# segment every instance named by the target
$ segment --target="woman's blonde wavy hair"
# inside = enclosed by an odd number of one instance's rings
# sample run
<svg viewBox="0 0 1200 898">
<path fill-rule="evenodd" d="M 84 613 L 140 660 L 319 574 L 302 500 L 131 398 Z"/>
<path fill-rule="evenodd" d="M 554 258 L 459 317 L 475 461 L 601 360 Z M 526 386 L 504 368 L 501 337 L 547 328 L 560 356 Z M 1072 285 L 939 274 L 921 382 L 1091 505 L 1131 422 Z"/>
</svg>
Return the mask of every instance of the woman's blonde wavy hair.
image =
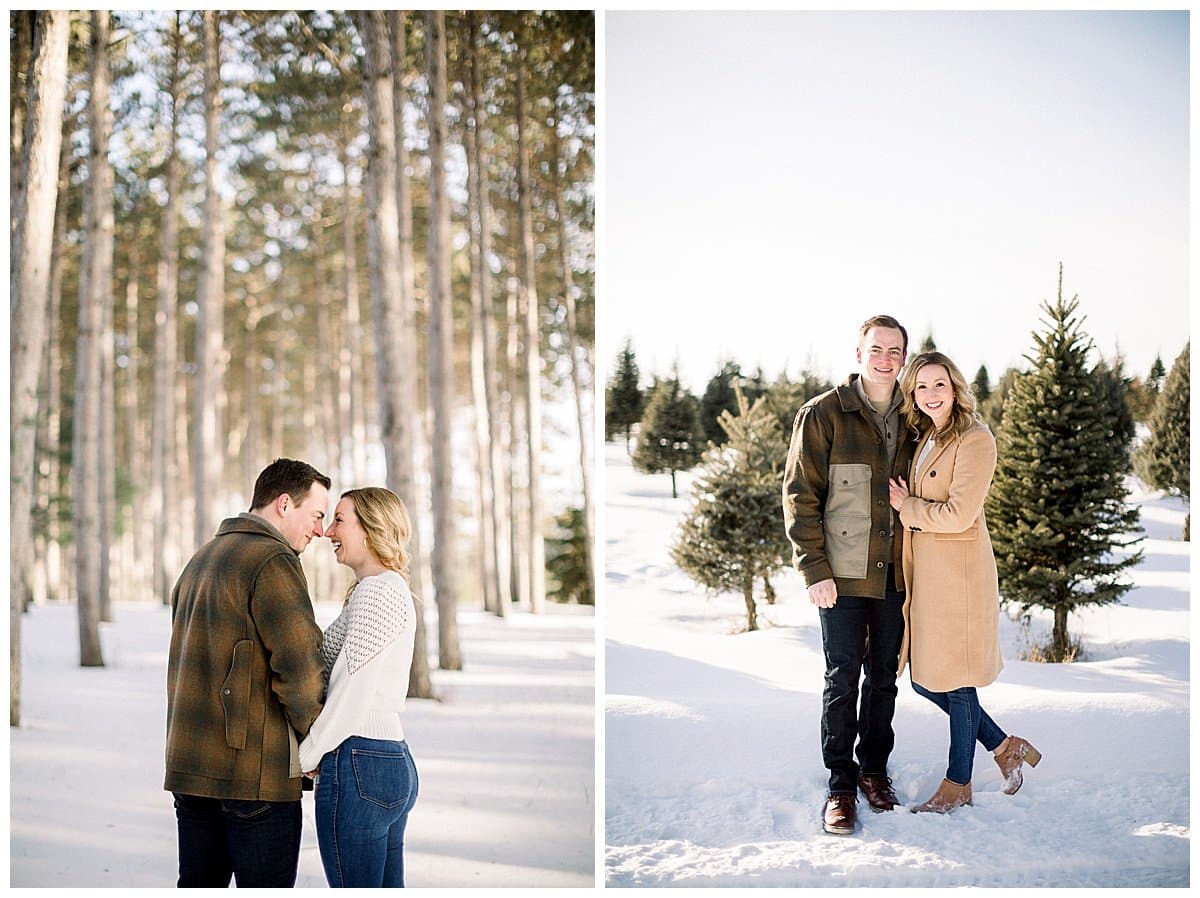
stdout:
<svg viewBox="0 0 1200 898">
<path fill-rule="evenodd" d="M 917 375 L 923 367 L 934 364 L 943 366 L 948 372 L 954 395 L 954 405 L 950 417 L 945 426 L 935 433 L 935 439 L 940 440 L 961 436 L 979 421 L 977 413 L 977 402 L 972 388 L 956 365 L 945 355 L 938 351 L 927 351 L 919 354 L 909 361 L 903 372 L 900 383 L 903 398 L 902 413 L 908 426 L 920 435 L 932 428 L 932 419 L 917 406 L 914 399 Z"/>
<path fill-rule="evenodd" d="M 411 587 L 410 572 L 411 557 L 407 549 L 412 533 L 411 521 L 405 504 L 394 492 L 382 487 L 364 487 L 345 491 L 340 498 L 350 498 L 354 505 L 355 514 L 366 534 L 367 546 L 383 566 L 400 574 Z"/>
</svg>

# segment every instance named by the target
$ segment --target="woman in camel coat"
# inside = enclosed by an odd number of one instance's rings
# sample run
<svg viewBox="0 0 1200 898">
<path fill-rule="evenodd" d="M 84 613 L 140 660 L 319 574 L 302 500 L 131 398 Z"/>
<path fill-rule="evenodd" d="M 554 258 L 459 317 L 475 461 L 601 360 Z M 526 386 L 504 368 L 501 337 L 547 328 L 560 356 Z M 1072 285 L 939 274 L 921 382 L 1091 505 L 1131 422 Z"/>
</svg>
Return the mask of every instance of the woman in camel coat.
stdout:
<svg viewBox="0 0 1200 898">
<path fill-rule="evenodd" d="M 975 415 L 975 400 L 959 369 L 941 352 L 926 352 L 911 360 L 901 380 L 906 420 L 919 435 L 908 482 L 891 480 L 891 502 L 904 526 L 905 626 L 900 657 L 900 672 L 909 664 L 913 688 L 950 715 L 950 753 L 946 777 L 930 800 L 912 810 L 945 812 L 971 802 L 971 777 L 976 739 L 992 752 L 1006 780 L 1004 791 L 1010 795 L 1020 788 L 1024 761 L 1035 767 L 1041 756 L 1026 740 L 1005 734 L 980 706 L 976 690 L 993 682 L 1003 667 L 998 638 L 999 597 L 996 567 L 983 510 L 996 462 L 996 442 L 988 429 Z"/>
</svg>

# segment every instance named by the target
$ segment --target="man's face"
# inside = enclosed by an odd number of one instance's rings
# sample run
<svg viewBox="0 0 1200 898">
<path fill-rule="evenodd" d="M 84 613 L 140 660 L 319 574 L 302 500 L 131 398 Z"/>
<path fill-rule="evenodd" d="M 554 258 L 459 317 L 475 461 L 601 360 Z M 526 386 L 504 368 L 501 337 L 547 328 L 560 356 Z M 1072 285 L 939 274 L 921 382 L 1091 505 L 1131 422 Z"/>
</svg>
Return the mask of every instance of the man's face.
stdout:
<svg viewBox="0 0 1200 898">
<path fill-rule="evenodd" d="M 857 352 L 857 357 L 860 367 L 860 374 L 863 379 L 880 387 L 893 387 L 906 359 L 903 335 L 899 329 L 884 327 L 871 327 L 863 337 Z"/>
<path fill-rule="evenodd" d="M 281 521 L 279 529 L 293 549 L 298 553 L 302 552 L 313 538 L 323 536 L 323 523 L 328 503 L 328 491 L 322 484 L 313 482 L 302 502 L 297 504 L 289 495 L 280 498 L 282 506 L 279 510 Z"/>
</svg>

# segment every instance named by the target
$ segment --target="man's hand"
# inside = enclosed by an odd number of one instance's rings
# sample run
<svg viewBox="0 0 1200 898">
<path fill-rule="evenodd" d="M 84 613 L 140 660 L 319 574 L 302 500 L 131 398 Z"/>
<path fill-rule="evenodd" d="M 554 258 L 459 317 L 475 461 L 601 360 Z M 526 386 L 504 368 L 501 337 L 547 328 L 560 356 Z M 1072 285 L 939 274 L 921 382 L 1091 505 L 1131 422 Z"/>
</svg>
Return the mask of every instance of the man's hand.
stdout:
<svg viewBox="0 0 1200 898">
<path fill-rule="evenodd" d="M 837 588 L 834 579 L 827 579 L 818 582 L 808 587 L 810 602 L 820 608 L 832 608 L 837 602 Z"/>
</svg>

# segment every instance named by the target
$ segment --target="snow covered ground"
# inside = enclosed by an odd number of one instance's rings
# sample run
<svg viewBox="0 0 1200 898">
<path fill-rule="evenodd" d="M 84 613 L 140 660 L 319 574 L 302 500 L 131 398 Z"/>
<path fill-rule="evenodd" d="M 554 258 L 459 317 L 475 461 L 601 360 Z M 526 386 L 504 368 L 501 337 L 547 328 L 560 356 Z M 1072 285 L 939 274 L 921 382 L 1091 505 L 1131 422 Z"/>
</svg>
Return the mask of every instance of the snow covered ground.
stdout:
<svg viewBox="0 0 1200 898">
<path fill-rule="evenodd" d="M 669 475 L 645 476 L 632 471 L 622 442 L 606 446 L 605 729 L 606 883 L 611 886 L 1011 886 L 1187 887 L 1189 883 L 1189 545 L 1180 541 L 1185 510 L 1181 501 L 1141 494 L 1145 559 L 1131 574 L 1136 586 L 1119 605 L 1071 615 L 1071 634 L 1084 637 L 1087 660 L 1066 666 L 1016 661 L 1025 637 L 1017 623 L 1001 617 L 1005 668 L 996 683 L 980 691 L 982 703 L 1002 728 L 1031 740 L 1045 756 L 1015 796 L 1002 795 L 998 769 L 985 751 L 976 753 L 973 805 L 947 815 L 873 812 L 860 799 L 858 832 L 846 838 L 824 834 L 819 823 L 827 782 L 818 744 L 823 667 L 819 621 L 796 573 L 780 576 L 776 606 L 760 605 L 760 632 L 746 633 L 743 599 L 733 594 L 710 598 L 671 563 L 667 549 L 690 498 L 690 476 L 680 475 L 679 499 L 672 501 Z M 931 703 L 915 694 L 904 676 L 895 721 L 897 744 L 889 767 L 903 805 L 912 806 L 929 797 L 944 774 L 948 742 L 947 720 Z M 1042 642 L 1050 627 L 1050 616 L 1033 617 L 1032 636 Z"/>
<path fill-rule="evenodd" d="M 406 832 L 406 879 L 410 886 L 592 886 L 595 880 L 594 615 L 589 607 L 551 605 L 541 618 L 518 612 L 507 623 L 471 610 L 458 616 L 466 671 L 432 673 L 439 701 L 409 701 L 404 727 L 421 775 L 421 793 Z M 106 668 L 79 669 L 75 606 L 38 605 L 26 616 L 23 628 L 23 727 L 10 731 L 10 886 L 138 887 L 173 886 L 177 875 L 176 830 L 171 796 L 162 790 L 166 663 L 170 621 L 167 608 L 143 603 L 118 603 L 114 623 L 101 626 Z M 317 846 L 312 797 L 307 793 L 298 886 L 326 887 Z M 337 615 L 338 603 L 319 603 L 316 616 L 323 627 Z M 436 645 L 436 615 L 429 609 L 429 634 Z"/>
</svg>

